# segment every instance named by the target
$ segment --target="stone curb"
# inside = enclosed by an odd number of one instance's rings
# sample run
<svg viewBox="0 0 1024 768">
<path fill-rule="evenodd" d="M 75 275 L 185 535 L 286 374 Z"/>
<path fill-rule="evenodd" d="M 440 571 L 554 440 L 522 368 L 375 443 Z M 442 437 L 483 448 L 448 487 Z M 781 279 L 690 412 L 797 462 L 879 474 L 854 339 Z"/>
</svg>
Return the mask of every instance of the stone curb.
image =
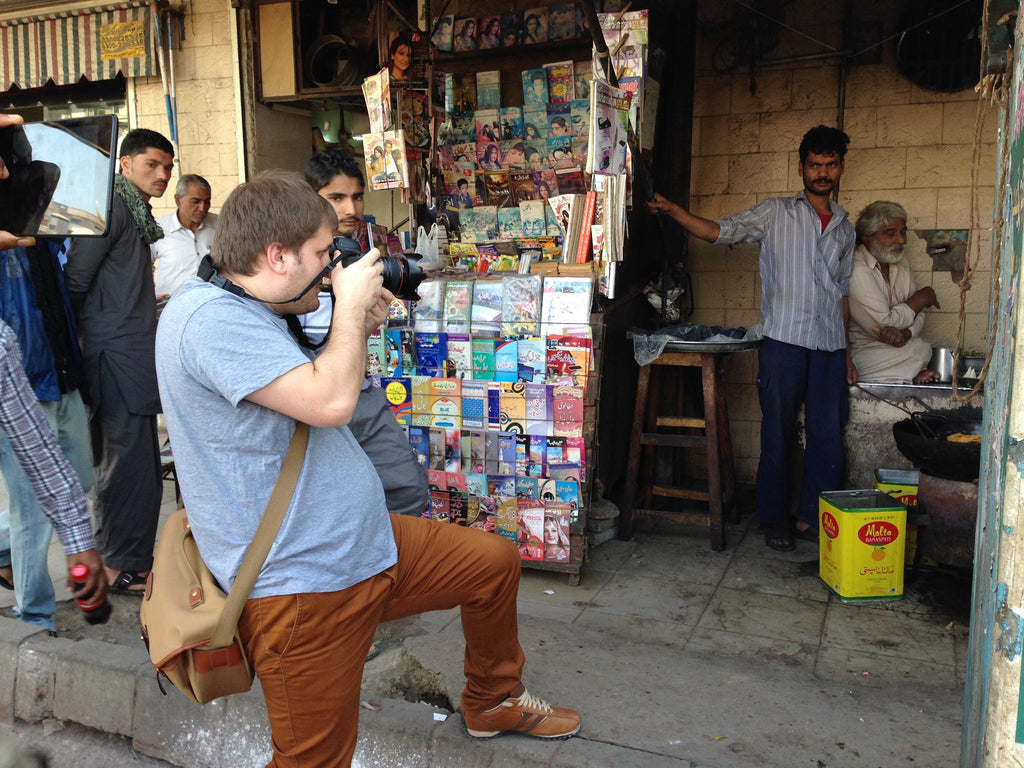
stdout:
<svg viewBox="0 0 1024 768">
<path fill-rule="evenodd" d="M 77 641 L 49 637 L 44 630 L 11 618 L 0 618 L 0 722 L 39 722 L 49 717 L 128 737 L 137 752 L 187 768 L 234 768 L 264 765 L 269 758 L 270 733 L 264 704 L 257 680 L 252 691 L 198 706 L 167 684 L 167 696 L 161 693 L 145 650 L 86 639 Z M 542 765 L 564 768 L 572 766 L 666 766 L 665 758 L 614 745 L 586 740 L 583 736 L 564 741 L 545 742 L 514 735 L 485 741 L 473 740 L 464 733 L 461 716 L 424 704 L 395 699 L 373 699 L 361 713 L 356 763 L 364 768 L 443 768 L 470 765 Z"/>
</svg>

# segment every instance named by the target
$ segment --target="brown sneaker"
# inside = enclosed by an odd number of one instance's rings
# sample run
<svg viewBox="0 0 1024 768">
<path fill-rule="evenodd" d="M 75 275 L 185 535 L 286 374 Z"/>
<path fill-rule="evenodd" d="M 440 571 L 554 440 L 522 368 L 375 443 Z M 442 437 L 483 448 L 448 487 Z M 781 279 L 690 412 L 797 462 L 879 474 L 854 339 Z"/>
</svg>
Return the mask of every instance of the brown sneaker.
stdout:
<svg viewBox="0 0 1024 768">
<path fill-rule="evenodd" d="M 510 697 L 491 709 L 478 713 L 462 712 L 468 734 L 477 738 L 490 738 L 506 732 L 517 732 L 544 739 L 564 739 L 574 735 L 580 730 L 580 720 L 577 712 L 569 708 L 553 706 L 525 691 L 516 698 Z"/>
</svg>

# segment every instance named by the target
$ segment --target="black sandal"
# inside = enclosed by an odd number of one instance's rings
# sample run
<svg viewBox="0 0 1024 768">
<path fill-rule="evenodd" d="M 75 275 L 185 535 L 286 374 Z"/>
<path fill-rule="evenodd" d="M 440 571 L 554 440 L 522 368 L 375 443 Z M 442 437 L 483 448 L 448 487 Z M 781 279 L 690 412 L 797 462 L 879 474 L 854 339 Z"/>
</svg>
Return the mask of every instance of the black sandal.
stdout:
<svg viewBox="0 0 1024 768">
<path fill-rule="evenodd" d="M 796 547 L 788 526 L 773 525 L 764 527 L 764 537 L 765 545 L 776 551 L 784 552 L 793 551 Z"/>
<path fill-rule="evenodd" d="M 135 595 L 141 595 L 145 592 L 146 577 L 142 576 L 137 571 L 122 570 L 117 577 L 110 585 L 110 591 Z"/>
</svg>

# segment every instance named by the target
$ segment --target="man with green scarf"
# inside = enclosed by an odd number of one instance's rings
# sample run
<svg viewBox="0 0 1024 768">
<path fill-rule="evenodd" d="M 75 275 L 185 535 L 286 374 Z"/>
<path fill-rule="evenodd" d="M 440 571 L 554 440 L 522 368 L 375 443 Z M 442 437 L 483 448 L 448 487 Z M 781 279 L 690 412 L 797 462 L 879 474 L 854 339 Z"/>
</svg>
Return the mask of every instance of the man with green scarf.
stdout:
<svg viewBox="0 0 1024 768">
<path fill-rule="evenodd" d="M 164 234 L 152 215 L 149 199 L 163 196 L 172 174 L 174 148 L 162 134 L 146 129 L 133 129 L 122 140 L 119 159 L 121 173 L 114 178 L 115 195 L 107 235 L 95 238 L 73 238 L 65 272 L 66 282 L 77 317 L 89 397 L 94 460 L 98 468 L 96 483 L 97 542 L 103 555 L 112 591 L 142 592 L 151 564 L 162 496 L 162 484 L 156 416 L 161 410 L 154 363 L 155 332 L 157 319 L 150 245 Z"/>
</svg>

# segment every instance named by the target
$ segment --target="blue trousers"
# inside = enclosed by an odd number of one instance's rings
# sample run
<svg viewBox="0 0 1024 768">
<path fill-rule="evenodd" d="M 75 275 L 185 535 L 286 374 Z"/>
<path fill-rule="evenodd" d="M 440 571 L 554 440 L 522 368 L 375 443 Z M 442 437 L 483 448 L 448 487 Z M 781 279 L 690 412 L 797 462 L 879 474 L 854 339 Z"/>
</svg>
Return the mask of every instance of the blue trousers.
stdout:
<svg viewBox="0 0 1024 768">
<path fill-rule="evenodd" d="M 761 434 L 761 451 L 756 480 L 757 517 L 764 527 L 785 526 L 790 505 L 790 452 L 793 446 L 799 407 L 804 405 L 806 444 L 802 484 L 797 505 L 797 518 L 817 529 L 819 493 L 842 488 L 844 465 L 843 429 L 849 417 L 846 359 L 846 350 L 830 352 L 810 349 L 764 338 L 759 350 L 758 393 L 762 413 Z"/>
<path fill-rule="evenodd" d="M 47 563 L 48 551 L 54 527 L 42 510 L 37 497 L 15 454 L 5 433 L 0 429 L 0 470 L 7 485 L 9 497 L 9 517 L 5 514 L 0 515 L 0 565 L 10 564 L 13 570 L 17 605 L 14 612 L 20 620 L 55 630 L 54 617 L 56 609 L 55 594 Z M 87 415 L 79 391 L 74 391 L 64 396 L 57 402 L 40 402 L 41 406 L 66 456 L 76 471 L 84 490 L 88 492 L 93 483 L 92 455 Z"/>
</svg>

